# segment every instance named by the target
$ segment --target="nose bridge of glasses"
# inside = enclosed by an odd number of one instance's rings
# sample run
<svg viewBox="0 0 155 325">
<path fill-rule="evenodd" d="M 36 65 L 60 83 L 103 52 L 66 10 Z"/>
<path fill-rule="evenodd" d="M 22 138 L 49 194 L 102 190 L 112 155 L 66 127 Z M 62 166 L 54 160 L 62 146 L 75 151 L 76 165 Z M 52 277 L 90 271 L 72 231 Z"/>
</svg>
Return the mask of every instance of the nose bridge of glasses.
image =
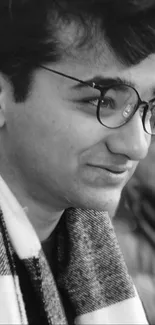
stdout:
<svg viewBox="0 0 155 325">
<path fill-rule="evenodd" d="M 155 134 L 155 129 L 154 131 L 155 125 L 155 121 L 154 123 L 155 117 L 155 110 L 153 110 L 151 109 L 149 104 L 151 104 L 150 102 L 142 101 L 140 100 L 137 105 L 137 107 L 133 113 L 128 118 L 128 116 L 126 117 L 127 119 L 126 123 L 130 120 L 137 111 L 138 109 L 138 113 L 142 121 L 143 128 L 145 132 L 151 135 Z M 127 109 L 128 111 L 128 108 Z"/>
</svg>

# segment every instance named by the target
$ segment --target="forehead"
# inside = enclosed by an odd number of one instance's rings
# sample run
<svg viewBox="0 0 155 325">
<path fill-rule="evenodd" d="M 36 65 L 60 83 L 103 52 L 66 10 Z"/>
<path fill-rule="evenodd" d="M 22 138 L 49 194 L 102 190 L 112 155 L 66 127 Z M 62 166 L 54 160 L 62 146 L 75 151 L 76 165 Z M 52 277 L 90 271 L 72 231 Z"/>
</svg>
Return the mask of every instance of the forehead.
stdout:
<svg viewBox="0 0 155 325">
<path fill-rule="evenodd" d="M 149 93 L 154 95 L 155 97 L 155 54 L 152 54 L 137 65 L 132 67 L 126 71 L 123 72 L 124 75 L 127 74 L 129 79 L 134 82 L 136 88 L 140 93 L 144 93 L 145 95 L 145 92 L 149 94 Z"/>
<path fill-rule="evenodd" d="M 68 66 L 67 68 L 63 67 L 61 68 L 64 73 L 69 74 L 80 79 L 85 80 L 91 79 L 95 76 L 101 76 L 105 77 L 115 78 L 119 77 L 128 82 L 133 84 L 141 96 L 142 95 L 148 97 L 152 96 L 152 88 L 155 88 L 155 54 L 151 55 L 145 59 L 140 63 L 134 66 L 128 67 L 121 63 L 109 47 L 104 39 L 103 35 L 100 35 L 95 43 L 93 41 L 93 45 L 89 47 L 84 45 L 83 47 L 78 49 L 73 46 L 71 51 L 71 47 L 69 47 L 69 53 L 66 52 L 67 55 L 64 56 L 63 61 L 64 65 Z M 60 65 L 59 68 L 60 71 Z"/>
</svg>

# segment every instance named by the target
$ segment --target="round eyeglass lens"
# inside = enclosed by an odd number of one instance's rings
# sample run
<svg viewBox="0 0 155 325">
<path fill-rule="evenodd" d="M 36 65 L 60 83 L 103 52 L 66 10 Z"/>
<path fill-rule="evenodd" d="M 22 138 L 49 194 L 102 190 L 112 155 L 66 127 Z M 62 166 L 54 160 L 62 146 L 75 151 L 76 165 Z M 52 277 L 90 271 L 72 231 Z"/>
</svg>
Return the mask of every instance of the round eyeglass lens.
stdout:
<svg viewBox="0 0 155 325">
<path fill-rule="evenodd" d="M 121 85 L 114 85 L 106 90 L 102 96 L 101 97 L 98 107 L 98 117 L 101 123 L 106 126 L 110 128 L 113 128 L 118 127 L 126 123 L 133 115 L 137 106 L 138 100 L 138 96 L 136 92 L 132 87 L 125 85 L 119 84 Z"/>
<path fill-rule="evenodd" d="M 146 132 L 152 135 L 155 135 L 155 99 L 149 103 L 147 112 L 146 113 L 144 122 L 145 124 L 145 128 Z"/>
</svg>

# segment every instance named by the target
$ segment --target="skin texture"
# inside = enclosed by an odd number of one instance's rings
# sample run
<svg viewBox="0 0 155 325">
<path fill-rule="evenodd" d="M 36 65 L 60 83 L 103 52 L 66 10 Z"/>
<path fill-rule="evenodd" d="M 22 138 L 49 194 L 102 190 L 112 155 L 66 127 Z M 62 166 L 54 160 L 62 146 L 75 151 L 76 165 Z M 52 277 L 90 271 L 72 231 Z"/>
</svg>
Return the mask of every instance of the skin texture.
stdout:
<svg viewBox="0 0 155 325">
<path fill-rule="evenodd" d="M 129 123 L 118 129 L 109 129 L 103 126 L 97 121 L 95 111 L 91 114 L 83 109 L 83 105 L 77 103 L 76 99 L 82 99 L 82 92 L 71 88 L 78 83 L 44 70 L 39 68 L 35 73 L 32 88 L 28 98 L 24 103 L 15 103 L 12 94 L 11 85 L 1 74 L 0 81 L 1 88 L 0 103 L 1 108 L 0 113 L 0 167 L 1 173 L 23 207 L 27 207 L 28 215 L 34 226 L 41 240 L 46 240 L 58 221 L 64 209 L 70 207 L 77 207 L 101 210 L 108 210 L 112 216 L 118 204 L 122 189 L 133 173 L 139 161 L 146 156 L 150 143 L 150 136 L 144 132 L 139 111 L 135 115 Z M 108 52 L 104 51 L 95 60 L 93 50 L 89 54 L 89 59 L 85 52 L 76 56 L 67 57 L 57 64 L 49 64 L 48 67 L 78 78 L 84 80 L 100 75 L 110 77 L 122 77 L 133 82 L 143 100 L 152 99 L 151 87 L 155 84 L 155 55 L 151 56 L 135 67 L 129 68 L 122 66 L 114 56 Z M 119 167 L 125 166 L 126 172 L 120 181 L 115 182 L 103 171 L 88 166 L 88 164 L 101 164 L 106 167 L 111 165 Z"/>
</svg>

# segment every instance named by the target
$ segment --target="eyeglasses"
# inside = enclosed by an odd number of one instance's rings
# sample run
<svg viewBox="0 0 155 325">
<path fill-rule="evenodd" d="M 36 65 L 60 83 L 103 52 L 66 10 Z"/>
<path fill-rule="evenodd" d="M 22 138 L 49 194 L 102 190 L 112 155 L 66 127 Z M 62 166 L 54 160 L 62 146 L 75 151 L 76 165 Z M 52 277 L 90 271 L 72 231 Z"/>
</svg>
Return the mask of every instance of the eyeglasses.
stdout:
<svg viewBox="0 0 155 325">
<path fill-rule="evenodd" d="M 151 135 L 155 135 L 155 98 L 154 98 L 148 102 L 142 101 L 136 89 L 129 85 L 122 83 L 113 83 L 109 85 L 100 86 L 94 82 L 86 82 L 65 74 L 41 65 L 40 67 L 56 74 L 75 81 L 84 85 L 87 86 L 87 95 L 83 102 L 87 105 L 87 109 L 91 111 L 96 109 L 96 116 L 99 122 L 104 126 L 111 129 L 115 129 L 120 127 L 129 122 L 138 109 L 142 120 L 143 127 L 146 132 Z"/>
</svg>

